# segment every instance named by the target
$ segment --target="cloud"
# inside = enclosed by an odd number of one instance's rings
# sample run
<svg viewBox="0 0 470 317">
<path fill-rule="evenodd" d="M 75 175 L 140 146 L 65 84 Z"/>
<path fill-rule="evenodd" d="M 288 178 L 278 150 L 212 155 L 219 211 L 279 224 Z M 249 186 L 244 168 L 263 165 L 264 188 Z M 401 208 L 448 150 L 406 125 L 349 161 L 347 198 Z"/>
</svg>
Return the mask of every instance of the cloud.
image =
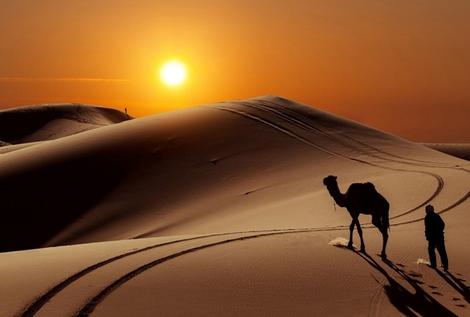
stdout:
<svg viewBox="0 0 470 317">
<path fill-rule="evenodd" d="M 76 77 L 77 78 L 71 77 L 12 77 L 14 76 L 8 77 L 0 77 L 0 81 L 7 82 L 5 81 L 20 82 L 36 82 L 34 81 L 41 82 L 99 82 L 120 83 L 129 82 L 129 79 L 117 78 L 98 78 Z"/>
</svg>

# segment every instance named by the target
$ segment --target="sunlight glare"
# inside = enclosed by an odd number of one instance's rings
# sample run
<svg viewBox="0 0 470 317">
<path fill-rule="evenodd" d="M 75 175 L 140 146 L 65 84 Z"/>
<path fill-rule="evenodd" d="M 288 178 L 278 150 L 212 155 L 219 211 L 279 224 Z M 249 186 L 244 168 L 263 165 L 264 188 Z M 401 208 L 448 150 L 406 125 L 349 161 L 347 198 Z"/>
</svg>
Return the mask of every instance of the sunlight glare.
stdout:
<svg viewBox="0 0 470 317">
<path fill-rule="evenodd" d="M 186 77 L 186 69 L 185 65 L 181 62 L 176 60 L 172 60 L 166 62 L 162 67 L 160 71 L 160 77 L 162 81 L 166 84 L 170 86 L 176 86 L 181 84 L 185 81 Z"/>
</svg>

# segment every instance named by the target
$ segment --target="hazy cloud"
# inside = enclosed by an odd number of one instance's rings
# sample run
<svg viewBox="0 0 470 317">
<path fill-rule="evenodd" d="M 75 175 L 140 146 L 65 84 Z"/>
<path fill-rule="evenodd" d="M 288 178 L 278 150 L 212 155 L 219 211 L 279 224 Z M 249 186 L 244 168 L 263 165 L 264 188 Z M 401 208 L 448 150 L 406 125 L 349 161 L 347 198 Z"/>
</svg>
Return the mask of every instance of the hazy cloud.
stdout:
<svg viewBox="0 0 470 317">
<path fill-rule="evenodd" d="M 79 77 L 75 78 L 71 77 L 0 77 L 0 81 L 32 82 L 36 81 L 43 82 L 51 82 L 55 81 L 70 82 L 107 82 L 114 83 L 112 82 L 118 83 L 129 82 L 129 79 L 117 78 L 93 78 Z"/>
</svg>

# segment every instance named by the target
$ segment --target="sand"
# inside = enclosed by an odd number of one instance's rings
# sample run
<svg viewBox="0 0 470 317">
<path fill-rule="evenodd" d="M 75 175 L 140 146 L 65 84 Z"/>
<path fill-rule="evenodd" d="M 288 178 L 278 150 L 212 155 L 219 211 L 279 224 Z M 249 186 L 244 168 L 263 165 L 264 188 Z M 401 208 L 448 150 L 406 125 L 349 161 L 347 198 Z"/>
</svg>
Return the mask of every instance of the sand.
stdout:
<svg viewBox="0 0 470 317">
<path fill-rule="evenodd" d="M 114 120 L 79 133 L 72 125 L 66 134 L 67 119 L 53 119 L 54 139 L 38 130 L 16 138 L 0 138 L 5 143 L 0 154 L 0 188 L 3 218 L 0 239 L 1 252 L 0 316 L 166 316 L 251 315 L 255 316 L 316 315 L 426 315 L 453 316 L 469 315 L 470 294 L 465 279 L 470 277 L 469 216 L 470 163 L 403 139 L 280 97 L 268 96 L 248 100 L 224 102 L 130 120 Z M 370 216 L 362 215 L 367 255 L 343 248 L 351 218 L 346 210 L 335 205 L 321 182 L 326 175 L 336 175 L 342 192 L 353 182 L 372 182 L 391 204 L 390 219 L 391 227 L 387 262 L 378 257 L 382 241 L 379 231 L 370 225 Z M 423 219 L 426 203 L 432 203 L 446 222 L 446 240 L 450 263 L 449 273 L 433 270 L 424 263 L 427 256 Z M 355 232 L 355 245 L 360 242 Z"/>
<path fill-rule="evenodd" d="M 467 160 L 470 160 L 470 144 L 468 143 L 425 143 L 424 145 L 441 152 Z"/>
</svg>

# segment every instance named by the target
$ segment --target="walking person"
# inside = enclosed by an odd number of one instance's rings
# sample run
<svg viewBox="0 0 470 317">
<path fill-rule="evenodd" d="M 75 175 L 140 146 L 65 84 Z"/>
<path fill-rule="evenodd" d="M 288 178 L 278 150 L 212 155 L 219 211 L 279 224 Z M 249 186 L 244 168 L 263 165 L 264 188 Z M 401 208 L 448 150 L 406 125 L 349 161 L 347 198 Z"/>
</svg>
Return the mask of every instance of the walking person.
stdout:
<svg viewBox="0 0 470 317">
<path fill-rule="evenodd" d="M 432 205 L 428 205 L 425 207 L 426 215 L 424 219 L 425 225 L 425 235 L 428 242 L 428 249 L 430 264 L 431 267 L 436 268 L 436 257 L 435 250 L 437 247 L 443 267 L 446 272 L 448 269 L 448 260 L 445 247 L 444 234 L 445 223 L 439 215 L 434 212 L 434 208 Z"/>
</svg>

